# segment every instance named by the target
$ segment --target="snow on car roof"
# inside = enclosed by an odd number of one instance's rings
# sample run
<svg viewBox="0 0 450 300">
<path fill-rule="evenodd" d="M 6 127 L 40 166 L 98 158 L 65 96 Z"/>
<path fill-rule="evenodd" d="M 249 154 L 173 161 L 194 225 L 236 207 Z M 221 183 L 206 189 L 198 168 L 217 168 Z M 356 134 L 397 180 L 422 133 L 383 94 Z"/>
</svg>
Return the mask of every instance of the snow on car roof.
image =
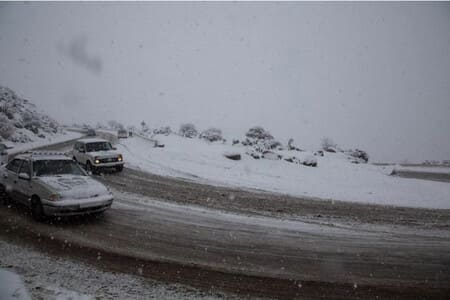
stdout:
<svg viewBox="0 0 450 300">
<path fill-rule="evenodd" d="M 104 139 L 94 138 L 84 138 L 86 139 L 81 139 L 77 141 L 85 143 L 98 142 L 110 142 Z"/>
<path fill-rule="evenodd" d="M 22 153 L 16 156 L 18 158 L 26 159 L 31 158 L 34 160 L 70 160 L 72 159 L 65 154 L 65 153 L 54 151 L 34 151 L 30 152 Z"/>
</svg>

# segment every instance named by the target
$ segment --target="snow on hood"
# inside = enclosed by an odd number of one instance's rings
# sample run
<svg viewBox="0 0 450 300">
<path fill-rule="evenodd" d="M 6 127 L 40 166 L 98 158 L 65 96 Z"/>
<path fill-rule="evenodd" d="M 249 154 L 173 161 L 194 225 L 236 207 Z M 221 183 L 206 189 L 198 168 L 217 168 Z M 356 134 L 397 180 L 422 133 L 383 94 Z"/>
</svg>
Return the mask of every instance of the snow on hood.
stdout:
<svg viewBox="0 0 450 300">
<path fill-rule="evenodd" d="M 97 156 L 99 157 L 108 158 L 113 157 L 117 157 L 120 153 L 116 151 L 108 150 L 110 151 L 98 151 L 88 152 L 87 154 L 91 155 L 93 157 Z"/>
<path fill-rule="evenodd" d="M 39 180 L 61 195 L 64 198 L 77 199 L 94 197 L 108 193 L 107 189 L 104 185 L 88 176 L 70 175 L 56 175 L 58 176 L 39 177 Z"/>
</svg>

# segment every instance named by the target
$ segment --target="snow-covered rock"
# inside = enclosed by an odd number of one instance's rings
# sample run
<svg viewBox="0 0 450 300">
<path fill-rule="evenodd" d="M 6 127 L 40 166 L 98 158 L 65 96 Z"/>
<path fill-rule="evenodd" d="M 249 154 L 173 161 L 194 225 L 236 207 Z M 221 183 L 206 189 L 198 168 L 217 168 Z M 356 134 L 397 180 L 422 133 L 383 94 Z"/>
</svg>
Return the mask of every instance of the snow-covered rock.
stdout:
<svg viewBox="0 0 450 300">
<path fill-rule="evenodd" d="M 226 158 L 233 160 L 241 160 L 241 154 L 237 152 L 225 152 L 224 155 Z"/>
</svg>

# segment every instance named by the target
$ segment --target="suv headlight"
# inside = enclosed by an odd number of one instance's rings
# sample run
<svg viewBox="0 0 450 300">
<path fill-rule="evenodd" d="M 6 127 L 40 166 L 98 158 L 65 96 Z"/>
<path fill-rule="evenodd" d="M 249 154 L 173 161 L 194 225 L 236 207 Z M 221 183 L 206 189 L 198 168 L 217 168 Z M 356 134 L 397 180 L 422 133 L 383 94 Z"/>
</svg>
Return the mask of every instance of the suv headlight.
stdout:
<svg viewBox="0 0 450 300">
<path fill-rule="evenodd" d="M 61 199 L 63 197 L 59 194 L 57 193 L 53 193 L 55 194 L 51 194 L 49 197 L 49 200 L 52 201 L 56 201 Z"/>
<path fill-rule="evenodd" d="M 119 162 L 123 161 L 123 158 L 121 154 L 118 155 L 118 160 Z"/>
<path fill-rule="evenodd" d="M 95 164 L 99 164 L 100 162 L 99 158 L 97 157 L 95 157 L 94 162 Z"/>
</svg>

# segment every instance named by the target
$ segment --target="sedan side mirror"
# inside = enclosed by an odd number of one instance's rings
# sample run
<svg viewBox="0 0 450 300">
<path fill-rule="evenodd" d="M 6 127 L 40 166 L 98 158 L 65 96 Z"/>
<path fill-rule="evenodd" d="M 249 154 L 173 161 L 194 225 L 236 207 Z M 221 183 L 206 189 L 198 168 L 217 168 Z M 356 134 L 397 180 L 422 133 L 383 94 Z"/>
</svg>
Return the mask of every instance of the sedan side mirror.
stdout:
<svg viewBox="0 0 450 300">
<path fill-rule="evenodd" d="M 25 173 L 19 173 L 18 178 L 21 179 L 25 180 L 29 180 L 31 179 L 29 174 Z"/>
</svg>

